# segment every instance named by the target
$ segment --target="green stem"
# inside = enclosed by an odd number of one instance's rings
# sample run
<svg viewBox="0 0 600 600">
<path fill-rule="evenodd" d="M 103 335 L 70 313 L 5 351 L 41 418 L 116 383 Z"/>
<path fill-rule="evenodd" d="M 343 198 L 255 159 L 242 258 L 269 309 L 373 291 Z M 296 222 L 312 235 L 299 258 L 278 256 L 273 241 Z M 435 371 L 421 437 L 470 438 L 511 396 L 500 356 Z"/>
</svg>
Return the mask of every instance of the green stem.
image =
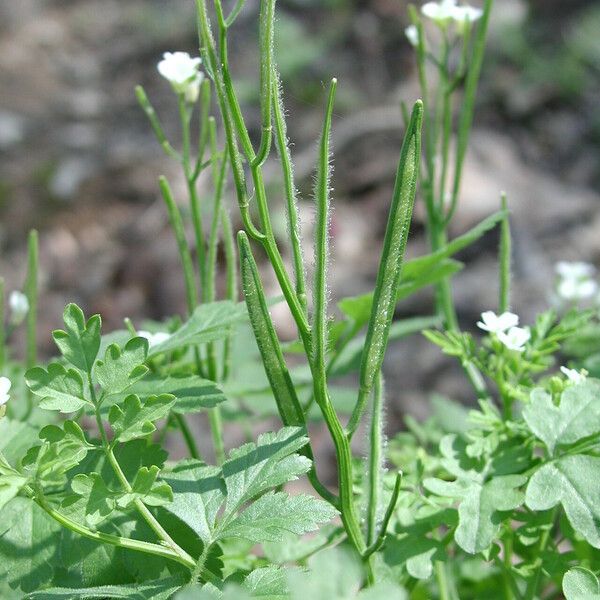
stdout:
<svg viewBox="0 0 600 600">
<path fill-rule="evenodd" d="M 449 80 L 449 58 L 450 46 L 447 37 L 444 35 L 444 51 L 442 63 L 440 70 L 440 78 L 439 87 L 442 99 L 441 102 L 442 107 L 441 112 L 441 157 L 442 165 L 439 183 L 438 210 L 439 215 L 444 214 L 445 208 L 445 195 L 447 175 L 449 164 L 449 153 L 452 130 L 452 95 Z"/>
<path fill-rule="evenodd" d="M 440 597 L 440 600 L 452 600 L 448 579 L 446 567 L 445 563 L 441 561 L 435 561 L 434 565 L 434 569 L 436 578 L 438 585 Z"/>
<path fill-rule="evenodd" d="M 135 92 L 138 102 L 149 120 L 155 135 L 161 147 L 167 156 L 173 158 L 179 162 L 181 162 L 181 157 L 168 141 L 164 133 L 164 131 L 156 113 L 147 96 L 145 91 L 141 85 L 135 87 Z"/>
<path fill-rule="evenodd" d="M 208 411 L 212 439 L 215 452 L 216 463 L 220 465 L 225 461 L 225 452 L 223 436 L 223 429 L 221 412 L 219 407 L 214 407 Z"/>
<path fill-rule="evenodd" d="M 167 179 L 163 175 L 159 179 L 159 184 L 162 195 L 167 208 L 170 222 L 177 242 L 184 275 L 188 313 L 191 315 L 198 303 L 198 298 L 196 284 L 192 259 L 186 237 L 180 212 L 175 202 Z"/>
<path fill-rule="evenodd" d="M 469 138 L 473 120 L 476 95 L 485 51 L 486 39 L 489 20 L 494 0 L 485 0 L 483 14 L 477 25 L 477 32 L 474 44 L 472 60 L 467 75 L 461 113 L 458 126 L 457 145 L 451 206 L 455 207 L 460 190 L 462 171 L 467 150 Z"/>
<path fill-rule="evenodd" d="M 540 538 L 536 553 L 538 565 L 534 573 L 527 583 L 527 586 L 524 595 L 524 600 L 535 600 L 543 573 L 543 555 L 550 540 L 552 532 L 558 511 L 556 507 L 552 512 L 550 524 L 543 532 Z"/>
<path fill-rule="evenodd" d="M 189 453 L 191 458 L 197 459 L 201 460 L 202 458 L 199 451 L 196 443 L 192 433 L 186 421 L 182 415 L 177 413 L 173 413 L 173 416 L 176 423 L 181 432 L 187 447 Z"/>
<path fill-rule="evenodd" d="M 282 169 L 287 207 L 288 224 L 293 256 L 296 293 L 305 311 L 307 302 L 306 293 L 305 273 L 301 243 L 301 235 L 296 194 L 296 189 L 293 176 L 293 170 L 290 150 L 287 135 L 287 129 L 284 114 L 285 114 L 280 81 L 274 71 L 273 93 L 274 97 L 273 102 L 276 141 Z"/>
<path fill-rule="evenodd" d="M 173 560 L 191 569 L 195 568 L 196 563 L 190 555 L 183 556 L 175 551 L 171 548 L 161 545 L 133 539 L 113 535 L 91 530 L 67 517 L 51 507 L 43 497 L 37 496 L 33 499 L 46 513 L 64 527 L 82 536 L 95 541 L 108 544 L 126 549 L 138 551 Z"/>
<path fill-rule="evenodd" d="M 326 363 L 327 331 L 327 295 L 326 276 L 328 256 L 329 179 L 330 171 L 329 163 L 331 122 L 337 81 L 333 79 L 331 83 L 321 139 L 315 193 L 317 212 L 315 227 L 315 258 L 314 302 L 311 345 L 312 353 L 307 351 L 313 378 L 313 388 L 316 401 L 320 408 L 334 443 L 338 465 L 338 479 L 341 510 L 341 518 L 350 540 L 359 554 L 363 554 L 366 548 L 360 528 L 353 495 L 353 469 L 350 445 L 330 400 L 327 384 Z M 369 579 L 372 583 L 372 573 L 369 568 Z"/>
<path fill-rule="evenodd" d="M 200 111 L 199 125 L 198 146 L 196 162 L 192 178 L 194 182 L 197 180 L 202 170 L 204 157 L 208 140 L 210 114 L 211 100 L 211 94 L 210 81 L 206 77 L 201 84 L 200 97 L 201 106 Z"/>
<path fill-rule="evenodd" d="M 120 483 L 126 493 L 132 493 L 133 489 L 122 470 L 113 452 L 113 446 L 108 440 L 100 412 L 100 404 L 97 399 L 90 370 L 87 374 L 88 385 L 90 396 L 95 407 L 95 418 L 105 455 Z M 180 562 L 184 562 L 189 566 L 190 560 L 195 566 L 195 562 L 191 556 L 175 542 L 150 511 L 140 499 L 137 497 L 134 501 L 135 508 L 150 527 L 156 534 L 163 544 L 171 548 L 173 552 L 181 558 Z"/>
<path fill-rule="evenodd" d="M 254 152 L 229 73 L 227 49 L 227 31 L 222 22 L 219 27 L 220 49 L 220 63 L 217 67 L 216 55 L 213 60 L 222 77 L 215 77 L 216 82 L 222 82 L 222 86 L 217 83 L 216 87 L 223 115 L 227 135 L 228 123 L 234 124 L 246 158 L 249 163 L 260 221 L 264 233 L 256 235 L 256 230 L 252 225 L 247 231 L 250 236 L 261 242 L 268 257 L 298 328 L 300 336 L 305 340 L 309 338 L 310 330 L 306 316 L 286 270 L 275 239 L 269 213 L 262 170 L 262 162 Z M 214 56 L 214 48 L 204 0 L 198 0 L 198 10 L 202 34 L 205 44 L 212 44 L 212 49 L 206 49 L 208 56 Z M 238 151 L 231 131 L 229 135 L 230 141 L 230 153 Z M 247 211 L 247 198 L 244 190 L 244 198 L 237 200 L 242 209 Z M 235 167 L 234 153 L 232 153 L 232 163 Z M 220 2 L 216 0 L 218 7 Z M 240 190 L 236 184 L 236 189 Z M 242 217 L 244 221 L 244 211 Z"/>
<path fill-rule="evenodd" d="M 32 229 L 29 234 L 28 243 L 28 264 L 27 275 L 25 285 L 25 292 L 29 306 L 26 322 L 27 333 L 26 356 L 26 365 L 27 369 L 33 368 L 36 364 L 37 360 L 37 323 L 38 289 L 39 251 L 38 231 Z M 27 396 L 27 408 L 22 420 L 27 420 L 31 414 L 33 409 L 33 393 L 28 389 Z"/>
<path fill-rule="evenodd" d="M 238 289 L 235 244 L 230 216 L 226 208 L 222 206 L 221 211 L 221 223 L 223 231 L 224 248 L 226 269 L 226 298 L 233 302 L 237 302 L 238 298 Z M 231 351 L 233 332 L 225 338 L 223 348 L 222 371 L 222 381 L 227 381 L 231 370 Z"/>
<path fill-rule="evenodd" d="M 509 216 L 507 205 L 506 193 L 502 193 L 501 198 L 502 209 L 505 213 L 501 223 L 499 257 L 500 268 L 499 269 L 500 278 L 499 293 L 499 312 L 500 314 L 510 309 L 510 290 L 511 268 L 511 249 L 512 243 Z"/>
<path fill-rule="evenodd" d="M 373 406 L 372 410 L 370 434 L 369 473 L 369 489 L 367 519 L 367 543 L 369 546 L 374 543 L 377 535 L 377 523 L 379 503 L 379 496 L 381 485 L 382 452 L 383 434 L 382 410 L 383 406 L 383 384 L 381 370 L 376 380 L 373 396 Z"/>
</svg>

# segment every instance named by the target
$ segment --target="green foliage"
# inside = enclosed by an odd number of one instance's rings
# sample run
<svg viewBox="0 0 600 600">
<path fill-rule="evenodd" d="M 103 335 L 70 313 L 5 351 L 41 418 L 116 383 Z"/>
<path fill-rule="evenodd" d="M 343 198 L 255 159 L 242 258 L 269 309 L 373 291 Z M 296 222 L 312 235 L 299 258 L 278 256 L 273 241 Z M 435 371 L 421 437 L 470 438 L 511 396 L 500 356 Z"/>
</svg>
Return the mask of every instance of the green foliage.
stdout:
<svg viewBox="0 0 600 600">
<path fill-rule="evenodd" d="M 124 442 L 147 436 L 156 430 L 154 422 L 166 416 L 175 403 L 175 397 L 168 394 L 163 394 L 159 396 L 149 396 L 143 403 L 138 396 L 132 394 L 126 397 L 121 405 L 113 405 L 110 410 L 108 419 L 115 435 L 115 439 Z"/>
<path fill-rule="evenodd" d="M 594 573 L 584 568 L 576 567 L 569 570 L 565 575 L 563 579 L 563 590 L 566 600 L 597 600 L 600 596 L 600 583 Z"/>
<path fill-rule="evenodd" d="M 26 375 L 27 384 L 32 392 L 41 397 L 39 407 L 49 410 L 58 410 L 64 413 L 72 413 L 84 407 L 89 402 L 85 397 L 83 380 L 79 372 L 73 369 L 66 370 L 60 363 L 50 363 L 47 371 L 40 367 L 30 369 Z"/>
<path fill-rule="evenodd" d="M 311 461 L 297 453 L 308 441 L 300 428 L 285 428 L 274 434 L 262 434 L 255 443 L 250 443 L 232 451 L 221 468 L 210 467 L 196 461 L 184 461 L 163 476 L 173 491 L 174 499 L 165 508 L 183 521 L 208 545 L 229 537 L 240 537 L 254 542 L 277 541 L 288 531 L 299 535 L 315 529 L 318 524 L 331 520 L 336 513 L 329 504 L 308 495 L 289 496 L 282 492 L 274 493 L 269 491 L 297 478 L 310 470 Z"/>
<path fill-rule="evenodd" d="M 454 305 L 451 278 L 465 266 L 454 257 L 499 224 L 499 313 L 510 307 L 511 236 L 506 197 L 500 210 L 454 240 L 447 236 L 457 206 L 492 0 L 465 22 L 453 17 L 435 24 L 441 34 L 434 46 L 416 9 L 410 8 L 422 95 L 407 122 L 374 291 L 338 301 L 338 315 L 331 317 L 328 296 L 331 193 L 331 145 L 337 80 L 330 83 L 316 167 L 313 290 L 308 297 L 293 165 L 275 49 L 275 1 L 259 2 L 260 81 L 257 87 L 261 117 L 260 140 L 256 147 L 247 127 L 229 66 L 228 37 L 245 4 L 197 1 L 204 79 L 195 60 L 187 81 L 172 81 L 182 128 L 181 149 L 171 144 L 143 88 L 135 92 L 165 154 L 180 165 L 186 185 L 194 244 L 186 237 L 186 216 L 164 176 L 158 180 L 179 249 L 188 307 L 185 315 L 124 330 L 101 335 L 101 319 L 70 303 L 63 313 L 65 328 L 53 333 L 60 357 L 38 367 L 36 342 L 38 252 L 36 231 L 30 235 L 26 287 L 28 303 L 26 361 L 11 363 L 3 314 L 4 285 L 0 280 L 0 376 L 11 376 L 0 389 L 0 596 L 8 598 L 61 598 L 343 600 L 496 598 L 523 600 L 559 597 L 561 583 L 566 600 L 600 598 L 597 570 L 600 559 L 600 379 L 597 310 L 543 311 L 516 344 L 500 326 L 483 335 L 461 330 Z M 386 443 L 384 432 L 386 352 L 389 343 L 421 332 L 447 355 L 456 358 L 473 388 L 472 410 L 441 395 L 432 398 L 430 417 L 423 421 L 406 415 L 406 428 Z M 271 218 L 271 188 L 264 177 L 274 141 L 279 156 L 294 271 L 285 264 Z M 425 256 L 403 260 L 419 181 L 431 248 Z M 400 301 L 430 285 L 435 286 L 435 312 L 394 320 Z M 234 231 L 224 199 L 230 170 L 243 229 L 237 235 L 244 302 L 239 303 Z M 284 301 L 296 327 L 297 337 L 282 343 L 269 310 L 272 303 Z M 311 442 L 330 440 L 334 454 L 327 481 L 320 480 Z M 265 293 L 257 252 L 265 252 L 283 295 L 274 302 Z M 211 171 L 212 210 L 204 210 L 197 183 L 204 169 Z M 224 422 L 234 422 L 247 443 L 225 450 Z M 352 439 L 370 407 L 370 429 L 359 455 Z M 218 301 L 216 271 L 222 243 L 226 291 Z M 256 436 L 278 417 L 284 429 Z M 203 418 L 210 429 L 210 440 L 197 435 Z M 576 370 L 556 369 L 566 356 Z M 210 112 L 213 94 L 221 116 Z M 429 60 L 438 76 L 429 79 Z M 460 102 L 453 95 L 465 83 Z M 307 481 L 317 495 L 305 491 Z"/>
<path fill-rule="evenodd" d="M 84 373 L 90 373 L 100 347 L 100 336 L 101 320 L 99 315 L 94 315 L 86 322 L 83 312 L 76 304 L 68 304 L 63 315 L 66 330 L 57 330 L 53 332 L 53 338 L 65 360 Z"/>
<path fill-rule="evenodd" d="M 578 385 L 567 387 L 560 397 L 560 402 L 557 406 L 554 402 L 551 394 L 540 388 L 532 390 L 529 404 L 523 409 L 523 416 L 528 426 L 537 437 L 544 442 L 550 454 L 554 454 L 556 446 L 570 445 L 584 438 L 600 434 L 600 405 L 598 401 L 600 394 L 600 382 L 596 380 L 589 380 Z"/>
</svg>

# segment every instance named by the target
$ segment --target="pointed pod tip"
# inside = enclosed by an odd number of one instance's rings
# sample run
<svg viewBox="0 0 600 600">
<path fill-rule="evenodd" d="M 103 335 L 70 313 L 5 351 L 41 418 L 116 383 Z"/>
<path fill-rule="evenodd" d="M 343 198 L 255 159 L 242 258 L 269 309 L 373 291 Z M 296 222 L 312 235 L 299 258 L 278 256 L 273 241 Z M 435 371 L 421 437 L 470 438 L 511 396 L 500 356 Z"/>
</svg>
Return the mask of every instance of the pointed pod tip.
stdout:
<svg viewBox="0 0 600 600">
<path fill-rule="evenodd" d="M 248 255 L 249 249 L 249 242 L 247 234 L 244 230 L 239 230 L 237 233 L 237 239 L 238 247 L 240 252 L 241 258 L 243 258 Z"/>
</svg>

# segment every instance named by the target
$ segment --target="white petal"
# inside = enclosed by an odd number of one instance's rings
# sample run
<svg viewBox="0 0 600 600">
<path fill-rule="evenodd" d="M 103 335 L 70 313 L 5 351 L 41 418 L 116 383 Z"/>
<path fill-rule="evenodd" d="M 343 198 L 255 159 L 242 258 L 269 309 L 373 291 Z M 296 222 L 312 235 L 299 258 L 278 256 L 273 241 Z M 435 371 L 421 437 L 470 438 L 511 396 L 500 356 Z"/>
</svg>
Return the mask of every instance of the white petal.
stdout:
<svg viewBox="0 0 600 600">
<path fill-rule="evenodd" d="M 184 52 L 180 52 L 170 53 L 168 52 L 163 55 L 163 59 L 158 63 L 157 68 L 160 74 L 171 82 L 175 87 L 183 85 L 192 80 L 198 75 L 198 70 L 202 60 L 199 58 L 191 58 L 189 54 Z M 184 92 L 185 90 L 178 90 L 176 91 Z"/>
<path fill-rule="evenodd" d="M 473 7 L 466 5 L 468 6 L 457 6 L 453 8 L 452 13 L 452 19 L 456 21 L 459 24 L 470 24 L 479 19 L 483 14 L 483 10 Z"/>
<path fill-rule="evenodd" d="M 523 351 L 525 345 L 531 336 L 531 334 L 528 328 L 513 327 L 507 331 L 509 332 L 498 332 L 498 339 L 509 349 L 519 352 Z"/>
<path fill-rule="evenodd" d="M 594 275 L 595 271 L 595 267 L 592 264 L 584 262 L 576 262 L 558 261 L 555 266 L 555 270 L 559 276 L 565 279 L 573 279 L 588 278 Z"/>
<path fill-rule="evenodd" d="M 436 2 L 428 2 L 422 6 L 421 11 L 423 15 L 441 24 L 445 23 L 451 19 L 456 4 L 455 0 L 444 0 L 440 3 Z"/>
<path fill-rule="evenodd" d="M 500 331 L 505 331 L 513 327 L 517 326 L 519 322 L 519 318 L 516 314 L 509 312 L 505 312 L 497 318 L 497 326 Z"/>
<path fill-rule="evenodd" d="M 0 395 L 7 395 L 11 388 L 11 382 L 9 378 L 5 377 L 0 377 Z"/>
<path fill-rule="evenodd" d="M 570 369 L 564 366 L 560 366 L 560 370 L 571 382 L 576 383 L 581 383 L 586 380 L 586 376 L 584 372 L 580 372 L 574 369 Z"/>
<path fill-rule="evenodd" d="M 495 332 L 496 330 L 498 318 L 496 314 L 492 311 L 486 311 L 481 314 L 482 321 L 477 322 L 477 326 L 483 330 L 491 332 Z"/>
<path fill-rule="evenodd" d="M 407 38 L 411 45 L 416 46 L 419 44 L 419 34 L 418 29 L 415 25 L 411 25 L 405 28 L 405 34 Z"/>
<path fill-rule="evenodd" d="M 586 280 L 579 283 L 577 289 L 578 293 L 578 297 L 581 299 L 589 298 L 595 295 L 598 290 L 598 286 L 596 282 L 592 280 Z"/>
</svg>

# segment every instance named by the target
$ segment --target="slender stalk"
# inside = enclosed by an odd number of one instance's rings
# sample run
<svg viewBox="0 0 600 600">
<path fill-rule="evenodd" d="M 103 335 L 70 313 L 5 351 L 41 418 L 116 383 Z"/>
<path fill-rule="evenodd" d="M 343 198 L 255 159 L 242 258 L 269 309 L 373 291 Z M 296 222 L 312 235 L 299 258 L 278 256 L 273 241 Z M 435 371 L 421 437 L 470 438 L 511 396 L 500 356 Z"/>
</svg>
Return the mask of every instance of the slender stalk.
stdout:
<svg viewBox="0 0 600 600">
<path fill-rule="evenodd" d="M 189 426 L 186 421 L 183 415 L 177 413 L 173 413 L 173 416 L 176 423 L 182 434 L 191 458 L 198 459 L 202 459 L 201 455 Z"/>
<path fill-rule="evenodd" d="M 222 199 L 225 186 L 228 163 L 228 151 L 225 149 L 218 172 L 214 195 L 211 225 L 209 237 L 207 258 L 206 291 L 203 299 L 206 302 L 214 302 L 216 295 L 216 274 L 217 254 L 219 239 L 219 223 L 222 219 Z"/>
<path fill-rule="evenodd" d="M 452 600 L 448 579 L 446 567 L 445 563 L 441 561 L 435 561 L 434 565 L 434 569 L 436 578 L 438 585 L 440 596 L 440 600 Z"/>
<path fill-rule="evenodd" d="M 478 23 L 471 62 L 467 75 L 461 113 L 458 127 L 457 144 L 451 205 L 455 207 L 459 193 L 463 167 L 473 120 L 476 95 L 485 51 L 487 33 L 490 16 L 494 0 L 485 0 L 483 14 Z"/>
<path fill-rule="evenodd" d="M 273 104 L 276 142 L 283 175 L 287 210 L 289 232 L 293 255 L 296 293 L 302 306 L 306 310 L 307 299 L 306 294 L 305 271 L 302 252 L 300 227 L 296 194 L 296 189 L 293 176 L 293 169 L 290 150 L 287 135 L 287 129 L 280 81 L 275 71 L 273 86 Z"/>
<path fill-rule="evenodd" d="M 376 380 L 373 396 L 373 403 L 369 441 L 370 442 L 369 465 L 369 487 L 367 521 L 367 543 L 369 546 L 374 543 L 377 535 L 377 523 L 379 504 L 379 495 L 381 487 L 383 439 L 383 421 L 382 417 L 383 405 L 383 380 L 381 371 Z"/>
<path fill-rule="evenodd" d="M 222 206 L 221 211 L 221 224 L 223 231 L 224 247 L 226 270 L 226 298 L 231 301 L 237 302 L 238 298 L 237 268 L 236 263 L 235 243 L 233 235 L 233 231 L 229 214 L 226 208 Z M 231 357 L 232 333 L 226 337 L 223 345 L 222 368 L 222 381 L 227 381 L 231 370 Z"/>
<path fill-rule="evenodd" d="M 38 232 L 35 230 L 31 230 L 28 239 L 28 265 L 25 286 L 25 292 L 28 301 L 29 307 L 26 320 L 26 365 L 27 369 L 33 368 L 37 362 L 37 332 L 38 286 L 39 256 L 39 247 Z M 29 389 L 26 396 L 27 400 L 27 408 L 22 420 L 27 420 L 31 414 L 33 407 L 33 394 Z"/>
<path fill-rule="evenodd" d="M 196 562 L 190 555 L 183 556 L 169 547 L 161 545 L 91 530 L 77 522 L 62 514 L 50 506 L 42 496 L 36 494 L 34 501 L 51 517 L 64 527 L 82 536 L 95 541 L 108 544 L 126 549 L 138 551 L 176 561 L 190 569 L 195 568 Z"/>
<path fill-rule="evenodd" d="M 440 89 L 443 97 L 442 106 L 441 150 L 442 166 L 440 173 L 438 207 L 439 214 L 443 214 L 445 210 L 446 198 L 446 186 L 449 163 L 449 156 L 450 144 L 452 136 L 452 94 L 451 85 L 449 79 L 449 45 L 446 38 L 445 43 L 446 48 L 444 58 L 444 67 L 440 73 Z"/>
<path fill-rule="evenodd" d="M 256 201 L 263 233 L 258 232 L 249 220 L 248 209 L 248 200 L 244 185 L 236 185 L 238 199 L 245 227 L 249 235 L 262 243 L 296 323 L 301 337 L 305 341 L 309 339 L 310 330 L 307 319 L 286 270 L 275 239 L 269 213 L 262 170 L 262 163 L 254 152 L 229 73 L 227 49 L 227 30 L 222 18 L 219 18 L 219 31 L 220 53 L 218 62 L 207 13 L 205 0 L 197 0 L 199 24 L 205 53 L 211 62 L 215 76 L 215 85 L 223 117 L 234 168 L 234 181 L 237 173 L 242 167 L 232 127 L 235 128 L 250 167 Z M 215 0 L 218 18 L 221 13 L 220 0 Z M 243 170 L 236 178 L 243 177 Z M 270 46 L 267 51 L 272 52 Z"/>
<path fill-rule="evenodd" d="M 360 528 L 353 495 L 353 469 L 350 445 L 332 405 L 327 386 L 326 361 L 327 333 L 327 286 L 326 275 L 328 256 L 328 239 L 330 155 L 330 135 L 337 80 L 331 82 L 320 144 L 315 195 L 317 214 L 315 228 L 315 258 L 314 299 L 311 345 L 312 353 L 307 352 L 313 378 L 313 392 L 334 442 L 338 464 L 338 480 L 341 510 L 341 518 L 350 540 L 360 555 L 365 551 L 366 547 Z M 369 579 L 372 584 L 372 573 L 369 569 Z"/>
<path fill-rule="evenodd" d="M 183 270 L 186 292 L 186 297 L 189 315 L 191 314 L 197 305 L 198 301 L 198 297 L 193 265 L 190 250 L 185 235 L 181 214 L 175 202 L 167 179 L 163 175 L 159 179 L 159 184 L 162 195 L 167 208 L 170 223 L 175 235 L 177 243 Z"/>
<path fill-rule="evenodd" d="M 100 411 L 100 404 L 97 399 L 91 373 L 91 365 L 87 375 L 87 383 L 91 399 L 95 408 L 95 417 L 97 426 L 100 436 L 103 449 L 107 459 L 125 492 L 132 494 L 133 490 L 118 462 L 114 454 L 113 449 L 115 442 L 110 443 L 105 430 Z M 159 538 L 161 542 L 172 549 L 172 551 L 180 557 L 180 562 L 185 561 L 189 566 L 190 560 L 195 566 L 195 562 L 191 556 L 175 542 L 150 511 L 140 499 L 137 497 L 133 504 L 142 517 Z"/>
<path fill-rule="evenodd" d="M 509 310 L 510 306 L 510 290 L 512 244 L 509 215 L 507 205 L 506 193 L 502 193 L 501 198 L 502 209 L 505 214 L 501 223 L 500 237 L 499 258 L 500 265 L 499 272 L 500 276 L 499 293 L 499 314 Z"/>
<path fill-rule="evenodd" d="M 250 320 L 261 356 L 263 365 L 273 393 L 282 422 L 287 426 L 307 427 L 305 416 L 289 373 L 277 335 L 270 316 L 266 298 L 257 267 L 245 232 L 238 232 L 238 239 L 242 278 L 245 298 Z M 316 491 L 326 500 L 339 509 L 339 501 L 320 481 L 317 474 L 310 442 L 302 451 L 312 462 L 308 477 Z"/>
<path fill-rule="evenodd" d="M 382 547 L 385 541 L 389 524 L 393 515 L 399 497 L 402 479 L 402 472 L 398 471 L 396 477 L 392 494 L 381 524 L 378 535 L 374 542 L 367 548 L 363 554 L 363 559 L 367 559 Z"/>
<path fill-rule="evenodd" d="M 541 535 L 536 554 L 538 565 L 534 573 L 528 581 L 524 595 L 524 600 L 535 600 L 539 587 L 543 572 L 544 563 L 543 562 L 543 555 L 549 542 L 551 539 L 552 532 L 558 511 L 558 508 L 553 508 L 551 515 L 551 525 L 545 529 Z"/>
<path fill-rule="evenodd" d="M 271 123 L 272 113 L 273 66 L 274 22 L 275 0 L 261 0 L 259 41 L 261 62 L 260 75 L 261 95 L 260 104 L 261 108 L 262 130 L 260 146 L 252 165 L 262 165 L 268 157 L 272 140 L 272 127 Z"/>
<path fill-rule="evenodd" d="M 181 160 L 181 156 L 172 146 L 167 139 L 159 119 L 142 86 L 138 85 L 135 89 L 135 92 L 138 102 L 149 120 L 155 135 L 158 141 L 166 155 L 180 162 Z"/>
<path fill-rule="evenodd" d="M 203 291 L 206 285 L 206 278 L 205 243 L 202 214 L 199 197 L 197 191 L 195 174 L 192 170 L 191 163 L 191 149 L 190 126 L 192 113 L 192 109 L 187 103 L 183 94 L 178 94 L 178 102 L 182 134 L 182 143 L 183 147 L 182 156 L 182 164 L 188 192 L 195 238 L 200 289 Z M 198 294 L 196 290 L 196 301 L 193 308 L 188 305 L 190 312 L 194 309 L 197 303 Z"/>
<path fill-rule="evenodd" d="M 211 102 L 211 89 L 209 79 L 204 79 L 201 85 L 200 94 L 200 112 L 199 125 L 198 146 L 196 162 L 192 176 L 192 180 L 195 182 L 199 176 L 203 166 L 203 162 L 208 139 L 209 125 Z"/>
</svg>

